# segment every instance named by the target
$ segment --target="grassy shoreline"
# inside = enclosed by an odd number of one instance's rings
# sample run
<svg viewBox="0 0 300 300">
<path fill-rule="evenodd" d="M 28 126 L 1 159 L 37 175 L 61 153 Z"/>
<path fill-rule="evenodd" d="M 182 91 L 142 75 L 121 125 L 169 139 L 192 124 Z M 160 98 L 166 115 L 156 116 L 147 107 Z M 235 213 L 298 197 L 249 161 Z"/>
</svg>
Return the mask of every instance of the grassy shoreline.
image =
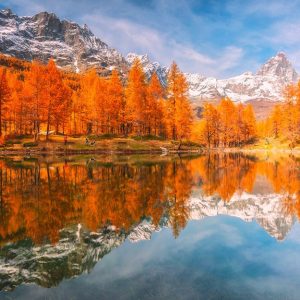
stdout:
<svg viewBox="0 0 300 300">
<path fill-rule="evenodd" d="M 267 144 L 264 140 L 260 140 L 253 144 L 241 147 L 225 148 L 214 148 L 208 149 L 196 143 L 185 141 L 181 143 L 178 141 L 146 138 L 128 137 L 117 137 L 111 138 L 101 137 L 90 139 L 93 143 L 86 144 L 86 136 L 76 137 L 68 137 L 66 145 L 62 135 L 54 135 L 47 142 L 44 137 L 39 142 L 34 142 L 32 137 L 26 137 L 19 139 L 10 139 L 5 145 L 0 148 L 0 156 L 11 155 L 65 155 L 98 154 L 102 155 L 121 154 L 152 154 L 161 155 L 185 153 L 200 153 L 204 154 L 209 153 L 235 153 L 239 152 L 247 154 L 267 153 L 296 154 L 300 154 L 300 147 L 298 144 L 294 149 L 289 149 L 288 144 L 275 140 L 269 140 Z"/>
<path fill-rule="evenodd" d="M 88 145 L 86 142 L 86 137 L 68 137 L 66 145 L 63 136 L 51 136 L 52 137 L 47 141 L 43 139 L 35 143 L 32 138 L 26 138 L 8 141 L 7 144 L 0 148 L 0 155 L 27 154 L 33 155 L 37 154 L 41 155 L 54 154 L 62 155 L 83 154 L 151 154 L 184 153 L 197 153 L 201 152 L 201 146 L 195 143 L 187 142 L 187 141 L 180 143 L 176 141 L 153 139 L 123 138 L 98 138 L 90 139 Z"/>
</svg>

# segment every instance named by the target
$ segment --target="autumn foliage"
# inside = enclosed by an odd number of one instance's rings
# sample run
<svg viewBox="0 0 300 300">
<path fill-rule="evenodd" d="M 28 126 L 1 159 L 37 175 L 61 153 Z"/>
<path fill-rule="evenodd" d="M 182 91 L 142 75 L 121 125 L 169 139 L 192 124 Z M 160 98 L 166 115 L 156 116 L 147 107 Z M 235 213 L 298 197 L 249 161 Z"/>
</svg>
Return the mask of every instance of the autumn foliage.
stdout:
<svg viewBox="0 0 300 300">
<path fill-rule="evenodd" d="M 245 105 L 239 104 L 235 105 L 229 98 L 225 99 L 222 99 L 218 105 L 214 105 L 210 103 L 204 103 L 203 116 L 201 121 L 196 124 L 194 128 L 194 135 L 196 139 L 198 138 L 200 142 L 209 148 L 228 147 L 234 147 L 243 145 L 252 142 L 255 138 L 257 133 L 256 128 L 256 121 L 253 109 L 251 105 L 243 106 Z"/>
<path fill-rule="evenodd" d="M 261 137 L 271 137 L 278 138 L 282 140 L 286 140 L 289 144 L 290 148 L 294 148 L 300 140 L 300 82 L 297 84 L 288 86 L 285 91 L 285 101 L 281 104 L 276 105 L 273 110 L 271 114 L 267 119 L 263 121 L 258 124 L 259 128 L 259 133 Z"/>
<path fill-rule="evenodd" d="M 20 60 L 17 66 L 14 58 L 11 63 L 7 57 L 0 70 L 0 136 L 14 134 L 18 135 L 31 134 L 37 139 L 41 131 L 45 131 L 47 139 L 50 131 L 66 134 L 94 134 L 135 135 L 139 136 L 152 135 L 176 139 L 187 139 L 190 135 L 193 117 L 192 111 L 187 96 L 187 84 L 185 78 L 175 63 L 171 67 L 167 88 L 163 87 L 155 73 L 147 79 L 139 60 L 135 61 L 126 77 L 121 77 L 117 70 L 112 70 L 110 77 L 102 77 L 98 75 L 96 70 L 92 69 L 83 74 L 66 73 L 59 69 L 51 59 L 46 66 L 36 62 L 29 63 L 25 61 L 23 68 Z"/>
</svg>

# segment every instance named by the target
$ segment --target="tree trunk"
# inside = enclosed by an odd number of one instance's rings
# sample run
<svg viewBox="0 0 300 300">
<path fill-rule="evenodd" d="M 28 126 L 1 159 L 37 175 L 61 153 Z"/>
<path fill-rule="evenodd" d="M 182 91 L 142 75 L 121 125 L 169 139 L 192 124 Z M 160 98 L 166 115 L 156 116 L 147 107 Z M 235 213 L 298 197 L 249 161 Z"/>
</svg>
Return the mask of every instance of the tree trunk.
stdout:
<svg viewBox="0 0 300 300">
<path fill-rule="evenodd" d="M 46 140 L 48 141 L 49 140 L 49 136 L 50 124 L 50 110 L 48 113 L 47 125 Z"/>
</svg>

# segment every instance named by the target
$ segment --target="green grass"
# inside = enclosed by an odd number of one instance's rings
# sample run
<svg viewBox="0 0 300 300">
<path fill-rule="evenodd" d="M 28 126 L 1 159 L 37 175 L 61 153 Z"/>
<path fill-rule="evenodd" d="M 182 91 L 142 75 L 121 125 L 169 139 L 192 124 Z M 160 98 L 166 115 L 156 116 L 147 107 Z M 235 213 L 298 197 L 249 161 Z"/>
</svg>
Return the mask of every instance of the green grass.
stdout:
<svg viewBox="0 0 300 300">
<path fill-rule="evenodd" d="M 23 147 L 36 147 L 40 144 L 39 143 L 35 142 L 25 142 L 24 144 L 23 142 Z"/>
</svg>

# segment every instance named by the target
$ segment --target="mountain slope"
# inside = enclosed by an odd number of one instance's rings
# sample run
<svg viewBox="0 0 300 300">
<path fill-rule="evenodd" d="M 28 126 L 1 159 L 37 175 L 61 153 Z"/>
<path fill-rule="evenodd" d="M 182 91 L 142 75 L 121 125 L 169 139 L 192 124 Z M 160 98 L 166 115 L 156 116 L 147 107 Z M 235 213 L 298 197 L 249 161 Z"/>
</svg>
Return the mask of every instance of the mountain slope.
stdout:
<svg viewBox="0 0 300 300">
<path fill-rule="evenodd" d="M 195 109 L 198 110 L 205 101 L 213 102 L 217 102 L 222 98 L 227 97 L 231 98 L 234 102 L 251 103 L 253 106 L 258 118 L 264 118 L 278 102 L 283 101 L 283 93 L 286 86 L 299 80 L 299 76 L 289 61 L 284 53 L 280 52 L 263 64 L 256 74 L 250 72 L 246 72 L 240 75 L 226 79 L 219 79 L 211 77 L 206 77 L 198 73 L 185 73 L 186 78 L 189 85 L 189 96 Z M 163 85 L 166 85 L 168 68 L 161 66 L 158 62 L 152 63 L 146 55 L 139 55 L 131 53 L 125 58 L 130 66 L 136 57 L 141 60 L 144 70 L 149 78 L 154 71 L 156 71 Z"/>
<path fill-rule="evenodd" d="M 126 61 L 127 61 L 129 65 L 132 65 L 135 59 L 139 59 L 143 67 L 143 69 L 148 79 L 149 78 L 150 78 L 153 73 L 156 72 L 161 83 L 165 86 L 167 85 L 167 78 L 168 68 L 160 65 L 158 62 L 151 62 L 147 54 L 145 55 L 140 55 L 133 53 L 128 53 L 126 57 Z"/>
<path fill-rule="evenodd" d="M 51 58 L 55 59 L 56 63 L 61 67 L 77 72 L 82 71 L 91 67 L 97 67 L 105 70 L 109 70 L 116 67 L 122 70 L 127 68 L 127 64 L 122 55 L 94 36 L 87 26 L 82 27 L 75 23 L 64 20 L 61 21 L 55 14 L 46 12 L 39 13 L 32 17 L 20 17 L 14 14 L 8 9 L 0 11 L 0 52 L 30 61 L 34 59 L 46 62 Z"/>
<path fill-rule="evenodd" d="M 190 85 L 189 95 L 194 101 L 205 100 L 210 100 L 224 97 L 228 97 L 237 102 L 240 101 L 242 102 L 264 100 L 269 101 L 281 101 L 283 98 L 283 91 L 286 85 L 295 82 L 299 79 L 299 75 L 296 72 L 284 53 L 279 52 L 276 56 L 267 61 L 255 74 L 248 72 L 241 74 L 241 75 L 226 79 L 218 80 L 214 78 L 208 78 L 194 74 L 186 74 L 186 78 Z"/>
</svg>

